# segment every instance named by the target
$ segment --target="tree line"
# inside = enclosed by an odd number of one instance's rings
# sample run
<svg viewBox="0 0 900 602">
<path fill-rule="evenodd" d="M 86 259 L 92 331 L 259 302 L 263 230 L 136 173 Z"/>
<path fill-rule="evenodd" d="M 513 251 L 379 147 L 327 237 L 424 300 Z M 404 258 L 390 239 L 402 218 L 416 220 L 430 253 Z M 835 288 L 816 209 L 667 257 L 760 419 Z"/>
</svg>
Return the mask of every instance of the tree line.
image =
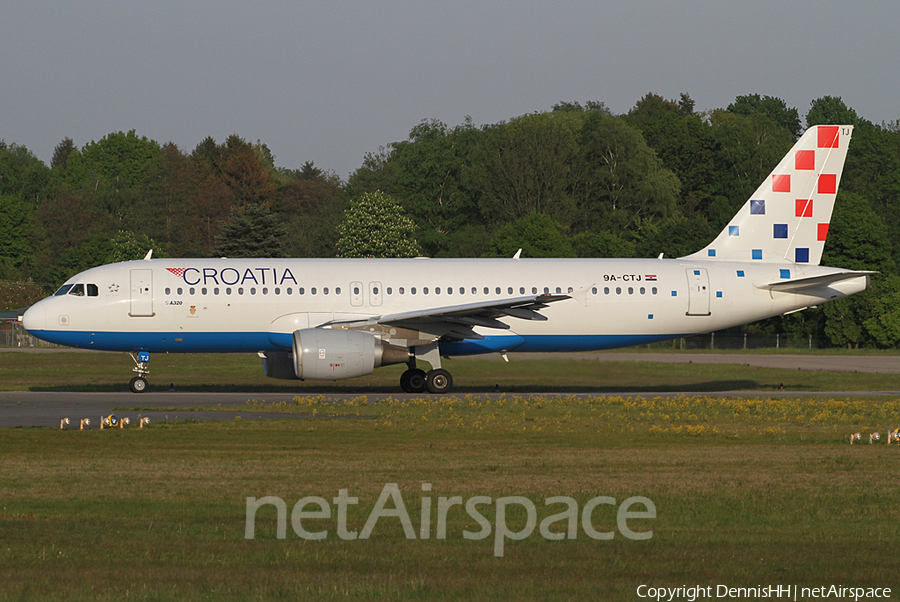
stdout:
<svg viewBox="0 0 900 602">
<path fill-rule="evenodd" d="M 616 116 L 601 102 L 562 102 L 549 109 L 478 127 L 469 118 L 455 127 L 430 119 L 413 126 L 407 139 L 370 152 L 346 182 L 308 161 L 296 169 L 278 167 L 268 146 L 232 135 L 221 143 L 207 137 L 189 154 L 172 143 L 161 144 L 133 132 L 115 132 L 80 149 L 68 138 L 57 144 L 49 167 L 20 144 L 0 144 L 0 302 L 26 304 L 39 294 L 35 282 L 45 294 L 76 272 L 111 261 L 140 258 L 152 247 L 156 256 L 199 257 L 310 257 L 367 256 L 504 257 L 521 248 L 525 257 L 678 257 L 697 251 L 714 238 L 805 129 L 798 110 L 771 96 L 742 95 L 725 108 L 699 113 L 688 94 L 670 100 L 651 93 L 638 100 L 629 112 Z M 900 277 L 894 257 L 900 245 L 900 123 L 876 124 L 861 118 L 838 97 L 822 97 L 811 102 L 804 125 L 847 124 L 856 125 L 823 258 L 826 265 L 879 271 L 872 291 L 815 309 L 745 327 L 802 340 L 812 335 L 836 345 L 893 347 L 900 344 Z"/>
</svg>

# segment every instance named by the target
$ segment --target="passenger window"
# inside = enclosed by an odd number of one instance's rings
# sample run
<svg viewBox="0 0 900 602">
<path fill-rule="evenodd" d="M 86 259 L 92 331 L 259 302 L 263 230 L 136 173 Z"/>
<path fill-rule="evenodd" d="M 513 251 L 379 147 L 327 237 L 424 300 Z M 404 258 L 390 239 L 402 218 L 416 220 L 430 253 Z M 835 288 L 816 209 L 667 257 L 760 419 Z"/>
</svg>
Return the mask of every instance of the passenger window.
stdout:
<svg viewBox="0 0 900 602">
<path fill-rule="evenodd" d="M 244 290 L 243 287 L 239 287 L 238 289 L 238 293 L 239 295 L 243 295 L 244 294 Z"/>
<path fill-rule="evenodd" d="M 250 293 L 251 295 L 255 295 L 256 293 L 256 289 L 255 287 L 251 287 L 250 289 Z"/>
<path fill-rule="evenodd" d="M 280 291 L 281 292 L 279 287 L 276 287 L 274 290 L 274 294 L 276 295 L 280 295 Z"/>
<path fill-rule="evenodd" d="M 651 290 L 652 294 L 655 295 L 658 293 L 658 289 L 655 287 L 654 286 Z"/>
<path fill-rule="evenodd" d="M 486 295 L 490 294 L 489 293 L 489 289 L 488 287 L 484 287 L 483 292 Z M 474 289 L 473 292 L 474 294 Z"/>
<path fill-rule="evenodd" d="M 265 295 L 269 294 L 268 293 L 268 289 L 264 287 L 262 290 L 262 294 Z"/>
<path fill-rule="evenodd" d="M 415 295 L 417 291 L 416 292 L 416 287 L 412 287 L 410 291 L 412 295 Z"/>
<path fill-rule="evenodd" d="M 226 295 L 230 295 L 232 294 L 232 290 L 230 287 L 226 287 L 225 292 Z"/>
<path fill-rule="evenodd" d="M 195 288 L 193 287 L 192 286 L 189 290 L 189 294 L 193 296 L 195 293 Z"/>
<path fill-rule="evenodd" d="M 340 295 L 341 293 L 341 289 L 340 287 L 336 287 L 335 289 L 335 293 L 336 295 Z"/>
<path fill-rule="evenodd" d="M 604 287 L 604 294 L 607 295 L 611 292 L 610 291 L 609 287 Z"/>
<path fill-rule="evenodd" d="M 500 287 L 496 287 L 495 292 L 496 295 L 500 295 L 501 293 L 501 289 Z"/>
<path fill-rule="evenodd" d="M 556 294 L 561 294 L 561 292 L 562 292 L 560 287 L 556 287 Z"/>
<path fill-rule="evenodd" d="M 596 295 L 598 292 L 598 291 L 597 287 L 593 287 L 592 290 L 592 294 Z"/>
<path fill-rule="evenodd" d="M 423 294 L 427 295 L 429 291 L 428 287 L 423 287 Z"/>
<path fill-rule="evenodd" d="M 324 287 L 323 290 L 323 295 L 327 295 L 329 294 L 329 290 L 328 287 Z M 378 292 L 376 288 L 374 292 L 376 294 L 378 294 Z"/>
<path fill-rule="evenodd" d="M 310 291 L 312 296 L 317 294 L 317 290 L 316 287 L 312 287 Z"/>
<path fill-rule="evenodd" d="M 220 293 L 220 289 L 217 287 L 215 287 L 214 290 L 214 295 L 219 295 Z"/>
<path fill-rule="evenodd" d="M 634 291 L 633 287 L 629 287 L 628 290 L 628 294 L 631 295 L 635 292 Z"/>
<path fill-rule="evenodd" d="M 513 289 L 512 287 L 508 287 L 508 294 L 511 295 L 513 294 Z"/>
<path fill-rule="evenodd" d="M 201 294 L 205 296 L 208 294 L 208 289 L 204 287 L 204 288 L 201 289 Z"/>
<path fill-rule="evenodd" d="M 525 294 L 525 289 L 524 287 L 520 287 L 520 294 Z"/>
<path fill-rule="evenodd" d="M 573 287 L 568 287 L 567 291 L 568 293 L 572 293 L 574 291 Z"/>
<path fill-rule="evenodd" d="M 165 295 L 167 295 L 167 296 L 171 294 L 171 289 L 168 287 L 166 287 L 165 290 Z"/>
<path fill-rule="evenodd" d="M 640 294 L 643 295 L 646 293 L 646 289 L 643 287 L 641 287 L 640 290 Z"/>
<path fill-rule="evenodd" d="M 537 287 L 532 287 L 532 294 L 537 294 L 538 290 Z"/>
<path fill-rule="evenodd" d="M 360 294 L 360 290 L 359 287 L 354 287 L 353 289 L 353 293 L 354 295 L 358 295 Z"/>
<path fill-rule="evenodd" d="M 292 291 L 293 292 L 291 287 L 288 287 L 286 290 L 286 294 L 288 295 L 292 295 Z M 301 288 L 300 290 L 302 290 Z M 302 294 L 301 292 L 300 294 Z"/>
<path fill-rule="evenodd" d="M 399 287 L 398 289 L 398 293 L 401 295 L 402 295 L 406 292 L 405 291 L 404 287 Z"/>
<path fill-rule="evenodd" d="M 183 289 L 180 287 L 178 287 L 176 293 L 177 291 L 177 295 L 182 296 L 183 294 Z"/>
<path fill-rule="evenodd" d="M 545 295 L 550 293 L 550 291 L 549 287 L 544 287 L 543 291 Z"/>
<path fill-rule="evenodd" d="M 298 290 L 298 294 L 300 295 L 304 295 L 305 293 L 305 289 L 304 287 L 300 287 Z M 290 287 L 288 290 L 288 294 L 291 294 L 290 289 L 291 291 Z"/>
<path fill-rule="evenodd" d="M 441 290 L 441 288 L 440 287 L 436 287 L 435 290 L 435 294 L 440 294 Z"/>
<path fill-rule="evenodd" d="M 616 294 L 619 295 L 623 292 L 622 291 L 621 287 L 616 287 Z"/>
</svg>

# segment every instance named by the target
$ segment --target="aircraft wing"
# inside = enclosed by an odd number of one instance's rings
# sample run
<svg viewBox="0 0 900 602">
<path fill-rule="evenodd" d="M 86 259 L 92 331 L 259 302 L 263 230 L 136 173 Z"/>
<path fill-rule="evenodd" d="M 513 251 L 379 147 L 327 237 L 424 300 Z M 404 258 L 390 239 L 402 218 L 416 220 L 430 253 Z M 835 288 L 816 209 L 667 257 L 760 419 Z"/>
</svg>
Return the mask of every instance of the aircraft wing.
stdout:
<svg viewBox="0 0 900 602">
<path fill-rule="evenodd" d="M 824 275 L 788 280 L 781 280 L 766 284 L 758 285 L 758 288 L 766 289 L 778 292 L 797 292 L 809 288 L 824 287 L 836 282 L 877 273 L 873 271 L 842 271 Z"/>
<path fill-rule="evenodd" d="M 475 333 L 473 329 L 478 326 L 501 329 L 510 329 L 509 325 L 502 322 L 498 318 L 511 317 L 528 320 L 547 320 L 546 316 L 540 314 L 539 310 L 547 308 L 549 303 L 570 299 L 570 295 L 556 295 L 543 294 L 433 308 L 376 316 L 364 320 L 331 322 L 322 326 L 327 326 L 348 329 L 362 329 L 375 326 L 400 328 L 425 332 L 454 339 L 484 339 L 481 335 Z"/>
</svg>

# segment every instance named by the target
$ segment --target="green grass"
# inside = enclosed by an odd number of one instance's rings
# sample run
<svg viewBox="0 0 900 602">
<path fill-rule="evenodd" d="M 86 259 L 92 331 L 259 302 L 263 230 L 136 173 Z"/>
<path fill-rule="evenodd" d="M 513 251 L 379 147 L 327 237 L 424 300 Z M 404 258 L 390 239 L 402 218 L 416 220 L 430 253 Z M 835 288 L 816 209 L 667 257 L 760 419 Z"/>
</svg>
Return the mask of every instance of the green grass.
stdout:
<svg viewBox="0 0 900 602">
<path fill-rule="evenodd" d="M 792 391 L 900 391 L 900 374 L 881 374 L 827 371 L 780 370 L 733 364 L 683 364 L 640 362 L 605 362 L 602 353 L 591 359 L 552 358 L 515 359 L 509 363 L 482 358 L 449 360 L 444 365 L 453 373 L 456 392 L 481 392 L 497 390 L 507 392 L 600 392 L 653 391 L 712 392 L 737 390 Z M 403 366 L 391 366 L 379 369 L 369 376 L 333 383 L 318 381 L 281 381 L 265 378 L 260 360 L 252 354 L 156 354 L 151 361 L 150 390 L 168 390 L 171 384 L 178 390 L 208 391 L 287 392 L 396 392 Z M 0 356 L 0 390 L 71 391 L 125 391 L 132 375 L 133 362 L 123 353 L 60 352 L 43 354 L 4 351 Z"/>
<path fill-rule="evenodd" d="M 144 429 L 76 431 L 13 429 L 0 433 L 0 600 L 266 600 L 270 599 L 509 600 L 635 600 L 637 586 L 801 584 L 900 588 L 893 549 L 900 536 L 897 473 L 900 446 L 848 444 L 848 434 L 900 427 L 900 401 L 895 399 L 785 398 L 744 399 L 701 396 L 647 399 L 615 397 L 454 395 L 441 398 L 373 401 L 363 395 L 340 404 L 318 395 L 278 404 L 248 403 L 245 408 L 298 412 L 310 418 L 290 420 L 158 423 Z M 323 542 L 298 538 L 288 519 L 286 539 L 277 539 L 275 511 L 269 506 L 258 511 L 255 540 L 244 539 L 246 497 L 281 496 L 289 510 L 303 496 L 335 497 L 342 488 L 360 500 L 349 512 L 348 528 L 360 531 L 385 484 L 397 482 L 417 533 L 422 496 L 448 496 L 526 496 L 536 504 L 539 521 L 563 508 L 543 506 L 549 496 L 572 496 L 580 507 L 593 496 L 647 496 L 657 507 L 657 518 L 632 522 L 637 530 L 653 529 L 651 540 L 632 541 L 617 534 L 610 542 L 586 538 L 580 524 L 576 540 L 547 541 L 536 533 L 522 541 L 506 541 L 504 557 L 493 555 L 493 539 L 467 540 L 460 534 L 480 528 L 463 511 L 449 512 L 446 539 L 406 539 L 397 519 L 381 518 L 370 539 L 345 541 L 335 537 L 335 519 L 305 520 L 307 529 L 330 531 Z M 613 507 L 600 505 L 593 518 L 597 530 L 618 531 Z M 525 516 L 510 514 L 510 528 L 521 529 Z M 483 514 L 494 523 L 493 506 L 482 506 Z"/>
</svg>

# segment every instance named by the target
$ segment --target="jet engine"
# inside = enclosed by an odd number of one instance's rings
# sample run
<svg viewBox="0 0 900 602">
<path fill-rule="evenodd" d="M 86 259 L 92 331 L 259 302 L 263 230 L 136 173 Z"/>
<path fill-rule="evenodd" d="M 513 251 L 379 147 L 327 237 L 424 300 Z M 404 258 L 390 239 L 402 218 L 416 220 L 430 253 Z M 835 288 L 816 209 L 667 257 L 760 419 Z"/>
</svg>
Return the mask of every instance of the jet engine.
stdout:
<svg viewBox="0 0 900 602">
<path fill-rule="evenodd" d="M 409 349 L 386 343 L 368 333 L 350 330 L 337 330 L 312 328 L 294 331 L 292 352 L 267 352 L 263 361 L 265 374 L 272 378 L 288 379 L 341 380 L 371 374 L 376 367 L 407 362 L 410 357 Z"/>
</svg>

